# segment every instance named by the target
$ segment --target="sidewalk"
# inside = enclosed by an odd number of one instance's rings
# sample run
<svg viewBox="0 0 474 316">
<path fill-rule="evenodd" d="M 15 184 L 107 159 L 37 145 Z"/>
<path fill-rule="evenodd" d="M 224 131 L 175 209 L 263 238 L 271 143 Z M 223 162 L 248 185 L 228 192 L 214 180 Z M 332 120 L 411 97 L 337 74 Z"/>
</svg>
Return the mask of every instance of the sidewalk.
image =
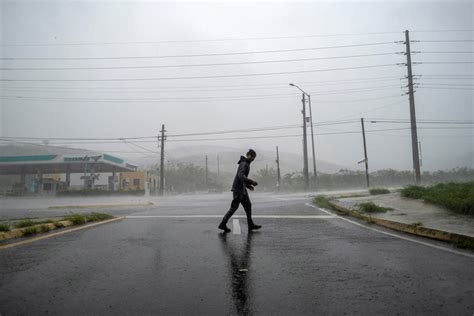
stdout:
<svg viewBox="0 0 474 316">
<path fill-rule="evenodd" d="M 466 215 L 461 215 L 440 207 L 418 200 L 410 199 L 401 197 L 399 193 L 393 193 L 389 194 L 369 196 L 365 197 L 343 198 L 333 200 L 336 204 L 346 208 L 353 208 L 357 210 L 356 203 L 371 201 L 380 206 L 393 208 L 393 210 L 382 213 L 371 213 L 370 216 L 386 220 L 407 224 L 413 224 L 421 221 L 423 227 L 474 237 L 474 217 Z"/>
</svg>

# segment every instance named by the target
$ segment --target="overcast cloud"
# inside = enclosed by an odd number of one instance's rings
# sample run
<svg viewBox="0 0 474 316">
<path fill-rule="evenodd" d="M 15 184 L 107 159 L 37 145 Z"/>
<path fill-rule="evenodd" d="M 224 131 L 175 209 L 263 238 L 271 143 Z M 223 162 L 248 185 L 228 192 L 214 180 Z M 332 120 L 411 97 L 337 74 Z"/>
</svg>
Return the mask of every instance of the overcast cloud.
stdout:
<svg viewBox="0 0 474 316">
<path fill-rule="evenodd" d="M 178 142 L 171 135 L 177 134 L 301 124 L 301 93 L 290 82 L 297 84 L 312 95 L 314 122 L 357 120 L 352 123 L 315 127 L 316 139 L 317 159 L 358 169 L 357 161 L 363 158 L 360 117 L 367 118 L 368 135 L 368 150 L 371 169 L 390 168 L 410 170 L 412 166 L 410 134 L 407 123 L 370 123 L 371 119 L 409 119 L 409 105 L 405 85 L 406 66 L 395 65 L 406 61 L 403 44 L 393 42 L 405 40 L 403 30 L 411 30 L 412 47 L 414 63 L 413 71 L 419 84 L 415 96 L 418 120 L 474 120 L 473 103 L 473 1 L 381 1 L 223 2 L 113 2 L 99 1 L 75 2 L 62 1 L 1 1 L 1 58 L 64 58 L 173 56 L 329 47 L 391 42 L 387 44 L 285 52 L 187 57 L 65 60 L 2 60 L 0 111 L 1 137 L 60 137 L 95 138 L 157 135 L 163 123 L 170 135 L 166 148 L 172 150 L 185 146 L 222 146 L 240 149 L 273 150 L 277 144 L 283 152 L 302 153 L 301 128 L 193 137 L 198 138 L 242 138 L 222 141 Z M 420 124 L 419 128 L 424 170 L 433 170 L 473 164 L 474 133 L 471 125 Z M 125 144 L 82 144 L 68 146 L 108 151 L 133 159 L 140 155 L 127 152 L 141 150 Z M 167 66 L 188 65 L 183 67 L 55 70 L 4 70 L 8 68 L 74 68 Z M 309 71 L 313 72 L 233 77 L 224 76 Z M 244 138 L 271 135 L 292 137 L 249 139 Z M 151 150 L 156 150 L 156 143 L 138 143 Z M 265 63 L 243 63 L 298 59 L 298 61 Z M 372 68 L 337 70 L 329 69 L 377 66 Z M 375 54 L 384 55 L 343 58 L 338 57 Z M 175 79 L 185 77 L 204 77 L 223 76 L 215 78 Z M 228 65 L 195 66 L 207 63 Z M 440 32 L 440 30 L 464 30 L 455 32 Z"/>
</svg>

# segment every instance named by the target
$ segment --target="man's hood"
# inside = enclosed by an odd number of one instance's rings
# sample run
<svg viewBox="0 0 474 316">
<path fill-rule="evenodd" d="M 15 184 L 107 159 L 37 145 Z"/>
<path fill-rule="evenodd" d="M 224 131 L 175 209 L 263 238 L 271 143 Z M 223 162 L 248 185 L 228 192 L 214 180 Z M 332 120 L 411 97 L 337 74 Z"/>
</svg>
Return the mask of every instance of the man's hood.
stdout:
<svg viewBox="0 0 474 316">
<path fill-rule="evenodd" d="M 250 161 L 244 156 L 241 156 L 240 159 L 237 164 L 239 164 L 244 161 L 247 161 L 250 165 Z"/>
</svg>

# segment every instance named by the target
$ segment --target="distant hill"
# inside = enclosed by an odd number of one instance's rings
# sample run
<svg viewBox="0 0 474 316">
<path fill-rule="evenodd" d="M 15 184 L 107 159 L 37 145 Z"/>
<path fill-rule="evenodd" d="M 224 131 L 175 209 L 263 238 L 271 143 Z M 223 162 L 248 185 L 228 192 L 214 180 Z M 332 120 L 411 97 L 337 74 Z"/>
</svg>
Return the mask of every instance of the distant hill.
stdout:
<svg viewBox="0 0 474 316">
<path fill-rule="evenodd" d="M 220 172 L 224 172 L 234 173 L 240 156 L 245 154 L 248 148 L 243 149 L 217 146 L 189 146 L 166 150 L 166 160 L 179 162 L 190 163 L 199 166 L 205 166 L 205 156 L 208 155 L 208 162 L 209 170 L 213 172 L 217 172 L 217 156 L 219 156 L 219 166 Z M 303 160 L 302 155 L 294 153 L 280 152 L 280 167 L 282 174 L 297 171 L 303 170 Z M 261 150 L 257 152 L 257 158 L 252 166 L 252 170 L 258 170 L 267 167 L 276 167 L 276 152 Z M 334 173 L 346 167 L 325 161 L 317 160 L 317 168 L 318 172 L 330 173 Z M 158 162 L 150 157 L 145 157 L 138 159 L 134 159 L 134 161 L 144 166 L 149 167 L 154 165 Z M 312 159 L 309 155 L 309 170 L 312 171 Z"/>
</svg>

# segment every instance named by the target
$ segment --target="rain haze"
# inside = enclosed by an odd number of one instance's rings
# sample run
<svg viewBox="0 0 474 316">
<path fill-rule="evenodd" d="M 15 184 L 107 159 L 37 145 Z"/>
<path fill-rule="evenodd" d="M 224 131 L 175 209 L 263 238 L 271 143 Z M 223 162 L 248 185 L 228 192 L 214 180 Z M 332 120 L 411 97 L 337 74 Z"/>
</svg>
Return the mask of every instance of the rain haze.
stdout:
<svg viewBox="0 0 474 316">
<path fill-rule="evenodd" d="M 472 41 L 435 42 L 439 40 L 472 40 L 472 32 L 434 32 L 438 30 L 470 30 L 473 24 L 471 1 L 277 2 L 216 2 L 2 1 L 2 116 L 1 137 L 74 138 L 116 138 L 156 136 L 164 123 L 169 137 L 166 145 L 171 157 L 188 149 L 212 156 L 212 164 L 221 146 L 241 152 L 249 148 L 273 152 L 278 144 L 280 152 L 298 154 L 302 162 L 301 93 L 288 83 L 297 84 L 311 96 L 317 160 L 350 169 L 363 169 L 363 153 L 360 118 L 367 118 L 367 146 L 371 170 L 390 168 L 411 171 L 412 163 L 405 58 L 404 30 L 411 31 L 416 92 L 415 101 L 419 139 L 422 149 L 422 169 L 431 171 L 473 165 L 473 126 L 423 124 L 422 120 L 472 120 Z M 145 150 L 121 142 L 110 144 L 62 140 L 48 143 L 112 152 L 141 163 L 145 152 L 158 152 L 156 139 L 142 139 Z M 180 137 L 172 135 L 243 129 L 255 130 L 251 132 Z M 403 123 L 369 123 L 373 119 L 401 119 Z M 276 165 L 272 156 L 266 163 L 256 160 L 256 166 Z M 293 126 L 284 129 L 263 131 L 258 128 Z M 147 153 L 147 161 L 153 161 L 153 154 Z M 27 60 L 7 60 L 10 56 Z M 324 122 L 335 124 L 316 126 Z"/>
<path fill-rule="evenodd" d="M 473 0 L 301 1 L 68 1 L 0 0 L 0 315 L 474 315 L 474 37 L 474 4 Z"/>
</svg>

